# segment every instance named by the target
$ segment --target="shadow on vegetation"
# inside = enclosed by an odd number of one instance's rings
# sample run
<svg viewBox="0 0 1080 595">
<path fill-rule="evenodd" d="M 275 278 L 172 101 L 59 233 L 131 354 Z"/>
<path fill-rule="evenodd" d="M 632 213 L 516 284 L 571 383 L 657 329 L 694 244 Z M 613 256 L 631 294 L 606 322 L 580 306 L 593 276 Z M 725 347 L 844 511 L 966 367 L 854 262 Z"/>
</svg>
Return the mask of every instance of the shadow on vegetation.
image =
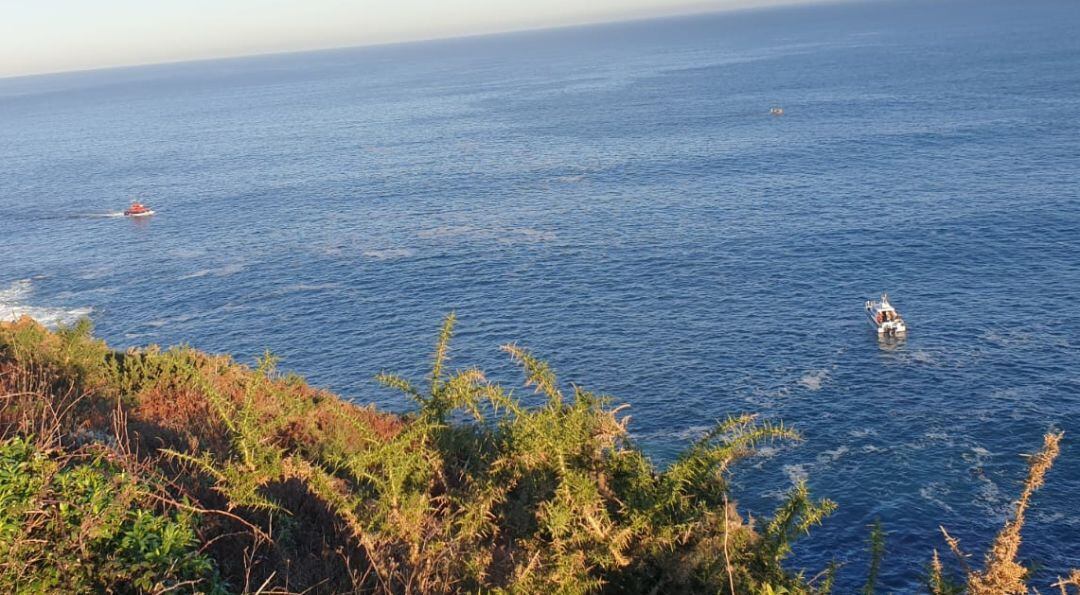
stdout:
<svg viewBox="0 0 1080 595">
<path fill-rule="evenodd" d="M 738 463 L 766 442 L 799 440 L 794 430 L 744 414 L 723 420 L 665 469 L 658 469 L 629 438 L 623 407 L 576 386 L 566 393 L 547 364 L 514 344 L 503 347 L 545 403 L 531 408 L 475 369 L 447 369 L 454 318 L 449 316 L 438 339 L 431 373 L 422 386 L 392 374 L 378 379 L 417 403 L 413 412 L 401 417 L 350 404 L 275 369 L 276 359 L 267 353 L 254 369 L 185 347 L 114 351 L 92 336 L 89 321 L 51 332 L 29 319 L 0 324 L 0 583 L 2 592 L 173 592 L 442 593 L 451 592 L 830 593 L 838 565 L 808 573 L 785 566 L 795 540 L 825 520 L 836 504 L 811 498 L 805 485 L 797 485 L 774 513 L 761 522 L 741 513 L 729 496 L 728 479 Z M 1061 434 L 1050 434 L 1032 462 L 1015 514 L 996 539 L 981 568 L 970 568 L 958 542 L 944 532 L 945 544 L 960 557 L 955 579 L 932 552 L 925 588 L 933 594 L 1027 593 L 1027 570 L 1016 560 L 1026 508 L 1058 452 Z M 864 591 L 871 594 L 886 553 L 886 535 L 879 523 L 870 533 L 871 562 Z M 1056 585 L 1080 591 L 1080 571 Z"/>
</svg>

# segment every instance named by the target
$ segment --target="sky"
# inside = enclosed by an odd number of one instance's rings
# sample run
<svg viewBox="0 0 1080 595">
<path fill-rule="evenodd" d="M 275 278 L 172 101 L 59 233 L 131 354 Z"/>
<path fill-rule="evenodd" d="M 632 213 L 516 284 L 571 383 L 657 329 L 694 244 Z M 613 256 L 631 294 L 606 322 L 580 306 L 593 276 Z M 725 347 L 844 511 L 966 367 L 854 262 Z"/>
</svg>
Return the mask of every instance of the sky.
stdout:
<svg viewBox="0 0 1080 595">
<path fill-rule="evenodd" d="M 815 0 L 441 0 L 0 0 L 0 77 L 244 55 L 366 45 L 678 14 L 806 2 Z"/>
</svg>

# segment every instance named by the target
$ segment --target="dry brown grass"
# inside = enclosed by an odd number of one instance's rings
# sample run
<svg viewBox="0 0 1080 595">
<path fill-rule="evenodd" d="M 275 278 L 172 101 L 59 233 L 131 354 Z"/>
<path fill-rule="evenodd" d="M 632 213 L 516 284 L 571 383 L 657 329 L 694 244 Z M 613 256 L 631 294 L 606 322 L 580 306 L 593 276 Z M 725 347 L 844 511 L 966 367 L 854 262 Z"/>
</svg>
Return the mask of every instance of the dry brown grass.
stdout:
<svg viewBox="0 0 1080 595">
<path fill-rule="evenodd" d="M 15 435 L 31 436 L 51 450 L 96 442 L 117 449 L 132 475 L 151 476 L 170 485 L 169 506 L 182 506 L 201 515 L 205 551 L 217 560 L 229 560 L 220 570 L 230 583 L 244 591 L 285 592 L 308 589 L 313 593 L 339 593 L 365 582 L 365 571 L 370 565 L 345 522 L 310 490 L 303 478 L 282 478 L 267 485 L 264 492 L 289 513 L 275 516 L 255 511 L 228 511 L 229 502 L 200 475 L 161 454 L 162 450 L 224 454 L 230 450 L 230 432 L 207 398 L 208 387 L 236 407 L 246 402 L 272 433 L 267 439 L 288 451 L 303 452 L 317 458 L 324 451 L 350 454 L 366 447 L 372 436 L 387 440 L 399 432 L 403 423 L 395 416 L 349 403 L 292 377 L 265 376 L 224 356 L 213 356 L 186 349 L 162 351 L 154 347 L 122 353 L 111 352 L 99 341 L 86 337 L 68 342 L 27 318 L 12 323 L 0 322 L 0 439 Z M 211 384 L 198 385 L 196 378 Z"/>
<path fill-rule="evenodd" d="M 742 516 L 728 496 L 727 475 L 735 462 L 751 454 L 760 441 L 796 438 L 788 428 L 760 423 L 751 416 L 729 418 L 665 470 L 655 469 L 629 438 L 625 419 L 602 398 L 577 388 L 564 394 L 548 364 L 517 347 L 508 351 L 524 367 L 529 386 L 547 395 L 549 404 L 531 410 L 475 370 L 445 373 L 449 324 L 440 338 L 429 394 L 394 376 L 383 380 L 419 402 L 419 411 L 403 418 L 355 405 L 276 370 L 269 355 L 257 369 L 189 349 L 112 351 L 88 334 L 50 333 L 29 320 L 0 324 L 0 436 L 32 436 L 57 453 L 87 445 L 117 453 L 114 462 L 132 477 L 152 478 L 163 490 L 146 496 L 166 508 L 197 513 L 204 552 L 218 562 L 223 578 L 242 592 L 352 592 L 419 593 L 501 589 L 508 592 L 597 591 L 827 593 L 836 564 L 809 581 L 782 566 L 794 540 L 825 519 L 835 505 L 812 499 L 800 485 L 767 524 Z M 982 569 L 971 569 L 958 541 L 942 529 L 947 544 L 962 562 L 966 586 L 950 582 L 935 550 L 928 585 L 933 595 L 1027 594 L 1028 571 L 1018 560 L 1025 512 L 1059 453 L 1061 433 L 1047 434 L 1042 450 L 1030 459 L 1028 474 L 1014 513 L 993 542 Z M 1080 594 L 1080 570 L 1055 584 L 1064 595 Z M 467 414 L 481 423 L 458 423 Z M 873 590 L 876 561 L 866 590 Z"/>
<path fill-rule="evenodd" d="M 1069 595 L 1068 587 L 1075 587 L 1077 592 L 1080 593 L 1080 570 L 1073 570 L 1069 576 L 1065 578 L 1061 578 L 1054 586 L 1059 587 L 1061 595 Z"/>
<path fill-rule="evenodd" d="M 962 551 L 958 540 L 949 535 L 945 528 L 941 529 L 947 544 L 960 561 L 967 575 L 966 592 L 970 595 L 1026 595 L 1029 591 L 1028 585 L 1029 571 L 1017 559 L 1022 540 L 1021 534 L 1032 495 L 1044 485 L 1045 477 L 1060 452 L 1061 432 L 1052 432 L 1045 435 L 1042 449 L 1029 458 L 1028 473 L 1012 517 L 999 532 L 986 556 L 983 569 L 971 569 L 967 562 L 969 556 Z M 941 591 L 942 569 L 935 550 L 931 568 L 931 584 L 936 583 Z M 1074 572 L 1069 578 L 1058 583 L 1064 593 L 1067 585 L 1074 584 L 1080 573 Z"/>
<path fill-rule="evenodd" d="M 1017 562 L 1017 556 L 1021 542 L 1021 533 L 1032 494 L 1044 484 L 1045 475 L 1049 471 L 1060 451 L 1060 443 L 1063 433 L 1047 433 L 1044 438 L 1044 444 L 1042 450 L 1030 458 L 1028 475 L 1016 507 L 1013 518 L 1009 520 L 996 538 L 987 556 L 984 569 L 969 575 L 968 586 L 970 595 L 980 595 L 1027 594 L 1026 579 L 1029 571 Z"/>
</svg>

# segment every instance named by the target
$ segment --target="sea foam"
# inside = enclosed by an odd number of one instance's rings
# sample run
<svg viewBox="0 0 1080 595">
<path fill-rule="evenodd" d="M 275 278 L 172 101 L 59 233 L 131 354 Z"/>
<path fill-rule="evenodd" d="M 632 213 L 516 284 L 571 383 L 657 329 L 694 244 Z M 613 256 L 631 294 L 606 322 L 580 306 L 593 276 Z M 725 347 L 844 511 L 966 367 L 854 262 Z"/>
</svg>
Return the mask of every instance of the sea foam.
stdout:
<svg viewBox="0 0 1080 595">
<path fill-rule="evenodd" d="M 0 319 L 7 320 L 16 320 L 24 316 L 28 316 L 49 328 L 54 328 L 62 324 L 72 324 L 82 317 L 89 316 L 92 311 L 90 307 L 66 308 L 40 306 L 27 303 L 33 292 L 33 285 L 31 279 L 22 279 L 12 283 L 5 289 L 0 289 Z"/>
</svg>

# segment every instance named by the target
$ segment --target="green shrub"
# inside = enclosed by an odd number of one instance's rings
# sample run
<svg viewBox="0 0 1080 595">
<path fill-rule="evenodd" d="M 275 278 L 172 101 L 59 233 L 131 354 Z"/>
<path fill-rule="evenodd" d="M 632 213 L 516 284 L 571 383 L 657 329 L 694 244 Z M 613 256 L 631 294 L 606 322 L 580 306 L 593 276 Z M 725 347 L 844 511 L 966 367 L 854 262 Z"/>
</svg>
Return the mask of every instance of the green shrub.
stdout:
<svg viewBox="0 0 1080 595">
<path fill-rule="evenodd" d="M 792 430 L 744 415 L 722 421 L 666 470 L 657 469 L 627 435 L 626 421 L 609 399 L 576 387 L 566 396 L 548 365 L 515 345 L 505 349 L 524 370 L 527 384 L 547 398 L 543 404 L 531 408 L 474 369 L 446 370 L 453 320 L 451 316 L 440 334 L 428 387 L 422 390 L 403 378 L 384 374 L 379 379 L 418 403 L 397 434 L 380 440 L 369 434 L 361 446 L 348 451 L 295 449 L 279 438 L 289 411 L 288 395 L 275 390 L 273 359 L 265 358 L 256 373 L 247 377 L 237 399 L 225 396 L 206 378 L 197 381 L 232 438 L 226 452 L 192 454 L 170 450 L 171 456 L 203 472 L 233 508 L 281 515 L 289 512 L 273 495 L 275 486 L 298 480 L 348 527 L 372 570 L 357 587 L 394 592 L 445 592 L 466 590 L 588 592 L 609 588 L 625 591 L 668 591 L 753 592 L 770 589 L 794 593 L 812 592 L 800 574 L 782 567 L 794 540 L 834 510 L 832 502 L 811 500 L 805 486 L 798 486 L 764 529 L 743 522 L 729 502 L 727 474 L 763 442 L 798 439 Z M 278 404 L 268 419 L 257 404 L 268 401 Z"/>
<path fill-rule="evenodd" d="M 564 387 L 548 364 L 515 344 L 503 348 L 524 373 L 524 386 L 541 397 L 523 399 L 473 368 L 451 369 L 449 357 L 454 321 L 450 316 L 439 334 L 430 375 L 420 384 L 388 373 L 378 379 L 415 403 L 413 411 L 399 417 L 352 405 L 276 370 L 276 358 L 267 353 L 254 369 L 186 347 L 115 352 L 91 336 L 88 323 L 50 332 L 28 319 L 0 325 L 0 592 L 221 592 L 227 585 L 240 591 L 418 593 L 480 592 L 501 593 L 619 593 L 822 594 L 831 591 L 839 564 L 809 574 L 788 566 L 794 544 L 835 510 L 834 502 L 812 498 L 805 484 L 795 485 L 777 511 L 757 519 L 739 510 L 729 489 L 731 474 L 764 443 L 800 440 L 792 429 L 745 414 L 723 419 L 666 467 L 656 467 L 626 430 L 630 419 L 612 399 L 577 386 Z M 1051 433 L 1032 464 L 1015 513 L 992 546 L 981 569 L 971 568 L 957 541 L 944 535 L 964 571 L 962 583 L 933 555 L 925 585 L 933 595 L 1023 593 L 1030 573 L 1018 557 L 1025 511 L 1058 453 L 1061 434 Z M 873 593 L 885 558 L 885 532 L 878 523 L 870 533 L 870 562 L 863 593 Z M 1080 571 L 1058 583 L 1070 595 L 1080 587 Z"/>
<path fill-rule="evenodd" d="M 222 590 L 210 560 L 198 553 L 199 539 L 194 529 L 195 518 L 188 512 L 164 512 L 150 495 L 154 487 L 140 483 L 100 454 L 66 455 L 58 451 L 43 450 L 25 438 L 12 438 L 0 444 L 0 553 L 0 592 L 12 593 L 95 592 L 131 593 L 158 592 L 171 587 L 174 592 L 210 592 Z"/>
</svg>

